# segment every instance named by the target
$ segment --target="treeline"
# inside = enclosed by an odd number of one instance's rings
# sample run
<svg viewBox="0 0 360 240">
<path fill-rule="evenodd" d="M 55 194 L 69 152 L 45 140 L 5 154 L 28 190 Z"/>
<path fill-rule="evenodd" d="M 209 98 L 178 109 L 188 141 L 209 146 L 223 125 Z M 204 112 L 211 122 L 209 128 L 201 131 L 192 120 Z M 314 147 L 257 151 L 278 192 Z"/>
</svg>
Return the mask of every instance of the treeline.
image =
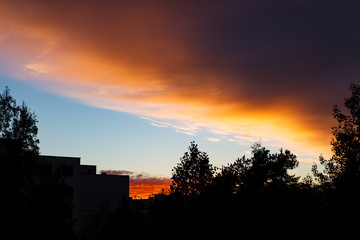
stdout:
<svg viewBox="0 0 360 240">
<path fill-rule="evenodd" d="M 103 239 L 116 237 L 118 232 L 122 231 L 122 236 L 152 239 L 165 239 L 172 237 L 193 239 L 198 238 L 224 239 L 249 236 L 254 237 L 283 237 L 293 235 L 297 237 L 331 236 L 338 234 L 344 234 L 344 229 L 351 236 L 356 229 L 354 224 L 360 222 L 356 219 L 359 213 L 359 190 L 348 191 L 334 185 L 332 180 L 320 182 L 319 173 L 314 166 L 314 175 L 301 179 L 287 172 L 299 165 L 296 156 L 287 150 L 281 150 L 277 153 L 272 153 L 267 149 L 259 144 L 253 144 L 251 158 L 241 157 L 233 163 L 218 169 L 212 166 L 206 153 L 199 151 L 198 147 L 193 141 L 178 165 L 174 167 L 172 177 L 173 183 L 168 189 L 147 199 L 122 202 L 116 212 L 111 212 L 107 209 L 102 209 L 93 214 L 93 221 L 86 227 L 84 239 Z"/>
<path fill-rule="evenodd" d="M 353 95 L 345 100 L 345 114 L 336 104 L 333 109 L 333 115 L 339 124 L 332 128 L 333 138 L 331 143 L 334 156 L 327 160 L 320 156 L 320 163 L 324 171 L 319 171 L 315 163 L 312 168 L 312 173 L 302 179 L 294 175 L 289 175 L 289 170 L 299 167 L 296 156 L 288 150 L 281 149 L 278 153 L 272 153 L 258 143 L 252 145 L 252 158 L 241 157 L 233 163 L 218 169 L 211 164 L 207 154 L 199 150 L 194 141 L 172 171 L 172 183 L 170 188 L 148 200 L 134 201 L 120 204 L 119 210 L 105 217 L 98 213 L 97 219 L 103 219 L 87 233 L 87 239 L 102 239 L 116 236 L 119 231 L 131 237 L 155 239 L 164 238 L 218 238 L 275 237 L 288 238 L 340 237 L 344 238 L 356 236 L 358 231 L 360 208 L 360 86 L 353 84 L 349 87 Z"/>
<path fill-rule="evenodd" d="M 312 168 L 312 174 L 302 179 L 288 172 L 299 165 L 295 155 L 288 150 L 281 150 L 274 154 L 257 142 L 252 147 L 252 154 L 251 158 L 241 157 L 230 164 L 217 168 L 211 164 L 207 153 L 200 151 L 197 144 L 193 141 L 172 171 L 172 183 L 168 189 L 145 200 L 123 200 L 115 212 L 104 206 L 93 212 L 92 221 L 83 227 L 78 235 L 72 228 L 74 223 L 69 217 L 71 213 L 72 189 L 67 186 L 61 173 L 49 173 L 39 159 L 36 117 L 25 104 L 17 105 L 7 89 L 0 96 L 0 155 L 1 159 L 0 178 L 0 223 L 3 235 L 16 238 L 57 239 L 116 239 L 127 238 L 166 239 L 171 238 L 202 239 L 209 238 L 213 239 L 273 237 L 289 238 L 310 237 L 355 237 L 358 231 L 360 206 L 360 86 L 353 83 L 350 87 L 352 95 L 344 100 L 345 111 L 335 104 L 333 114 L 338 124 L 332 128 L 333 138 L 331 142 L 333 155 L 330 159 L 319 158 L 323 171 L 319 171 L 315 163 Z"/>
</svg>

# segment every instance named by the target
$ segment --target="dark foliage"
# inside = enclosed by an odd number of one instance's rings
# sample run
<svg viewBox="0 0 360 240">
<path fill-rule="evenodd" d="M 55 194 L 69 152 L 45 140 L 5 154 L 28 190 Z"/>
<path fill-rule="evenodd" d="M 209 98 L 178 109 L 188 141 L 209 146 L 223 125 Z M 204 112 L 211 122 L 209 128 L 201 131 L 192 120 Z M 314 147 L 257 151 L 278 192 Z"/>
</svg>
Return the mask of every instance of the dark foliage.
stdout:
<svg viewBox="0 0 360 240">
<path fill-rule="evenodd" d="M 97 228 L 90 227 L 90 232 L 96 231 L 96 239 L 104 239 L 105 237 L 116 236 L 116 229 L 129 237 L 155 239 L 167 239 L 171 237 L 192 239 L 199 238 L 218 238 L 225 239 L 237 236 L 248 236 L 259 237 L 265 234 L 269 237 L 291 234 L 300 226 L 311 223 L 312 219 L 322 218 L 322 196 L 311 184 L 299 182 L 299 178 L 289 174 L 288 170 L 295 168 L 298 164 L 296 156 L 287 150 L 272 154 L 258 143 L 253 146 L 253 157 L 248 159 L 244 157 L 237 159 L 234 163 L 224 167 L 216 173 L 214 168 L 209 162 L 207 154 L 198 150 L 197 146 L 193 141 L 184 157 L 180 159 L 181 163 L 174 168 L 172 190 L 167 193 L 159 194 L 150 199 L 138 200 L 133 200 L 124 207 L 124 205 L 115 213 L 108 214 L 107 211 L 102 211 L 95 215 L 93 223 Z M 309 227 L 296 235 L 308 236 L 312 234 L 323 234 L 320 227 L 313 228 Z M 208 174 L 195 174 L 190 170 L 199 171 L 199 161 L 204 161 Z M 191 184 L 202 191 L 189 191 L 189 186 L 185 184 Z M 177 189 L 180 184 L 187 186 L 186 188 Z M 120 216 L 125 217 L 128 221 L 123 221 Z M 98 232 L 99 228 L 104 230 Z M 199 188 L 198 183 L 202 183 Z M 181 183 L 178 179 L 185 182 Z"/>
<path fill-rule="evenodd" d="M 320 182 L 319 189 L 321 189 L 326 206 L 323 211 L 323 215 L 332 220 L 334 225 L 338 230 L 348 234 L 354 232 L 360 222 L 356 219 L 360 212 L 360 120 L 360 86 L 356 84 L 351 84 L 350 89 L 352 95 L 344 101 L 345 110 L 342 110 L 338 105 L 334 105 L 333 110 L 333 116 L 337 122 L 337 126 L 332 127 L 332 131 L 333 137 L 331 142 L 333 155 L 330 159 L 326 159 L 320 155 L 320 163 L 324 168 L 323 172 L 318 171 L 317 165 L 315 163 L 312 170 L 316 179 Z"/>
<path fill-rule="evenodd" d="M 73 236 L 71 216 L 71 209 L 72 189 L 64 183 L 61 174 L 53 173 L 50 168 L 39 160 L 39 151 L 37 135 L 38 131 L 36 117 L 24 103 L 20 106 L 17 105 L 15 99 L 11 96 L 8 87 L 4 91 L 0 96 L 0 197 L 0 225 L 4 236 L 11 236 L 11 238 L 19 239 L 24 237 L 38 239 L 60 239 L 69 238 Z"/>
<path fill-rule="evenodd" d="M 239 158 L 232 164 L 222 167 L 218 173 L 213 175 L 212 179 L 206 178 L 208 184 L 202 192 L 195 197 L 187 195 L 179 195 L 173 192 L 156 196 L 151 211 L 151 217 L 158 228 L 152 228 L 157 233 L 161 229 L 182 229 L 176 233 L 180 237 L 188 237 L 233 238 L 235 234 L 258 236 L 263 236 L 264 233 L 276 236 L 279 230 L 283 234 L 292 233 L 295 225 L 308 220 L 309 215 L 316 212 L 315 206 L 319 204 L 319 199 L 310 188 L 300 184 L 297 177 L 290 175 L 287 171 L 299 166 L 295 156 L 287 150 L 274 154 L 259 144 L 255 144 L 252 148 L 253 157 L 249 159 L 245 157 Z M 296 215 L 296 220 L 291 216 Z M 152 238 L 156 238 L 156 234 Z"/>
<path fill-rule="evenodd" d="M 353 84 L 349 87 L 353 95 L 350 97 L 345 99 L 344 105 L 346 108 L 348 114 L 344 113 L 337 104 L 333 109 L 333 115 L 339 125 L 332 127 L 333 138 L 331 142 L 333 154 L 332 158 L 328 160 L 320 157 L 320 162 L 325 168 L 325 172 L 339 190 L 339 188 L 346 191 L 357 191 L 360 187 L 360 86 Z"/>
<path fill-rule="evenodd" d="M 315 164 L 312 169 L 315 180 L 309 175 L 301 181 L 296 176 L 289 174 L 289 170 L 296 168 L 298 164 L 296 156 L 289 151 L 280 149 L 279 153 L 273 153 L 259 144 L 254 144 L 251 158 L 241 157 L 233 163 L 216 170 L 210 163 L 207 153 L 199 151 L 196 144 L 192 142 L 189 148 L 173 171 L 171 190 L 158 195 L 151 199 L 142 201 L 147 204 L 137 204 L 136 210 L 131 215 L 137 230 L 135 236 L 144 237 L 151 239 L 185 238 L 190 239 L 200 238 L 223 239 L 248 236 L 255 237 L 279 238 L 298 237 L 310 238 L 317 237 L 338 237 L 347 238 L 357 233 L 358 219 L 360 212 L 360 188 L 360 145 L 359 141 L 360 107 L 360 89 L 358 85 L 351 84 L 352 97 L 345 99 L 345 106 L 348 110 L 349 115 L 344 114 L 338 106 L 334 106 L 334 116 L 339 125 L 331 128 L 334 136 L 332 143 L 334 155 L 329 161 L 320 156 L 320 162 L 324 167 L 324 172 L 320 172 Z M 147 214 L 134 214 L 139 211 Z"/>
<path fill-rule="evenodd" d="M 278 189 L 282 189 L 290 187 L 294 184 L 296 184 L 299 178 L 288 174 L 287 170 L 291 170 L 298 166 L 298 162 L 295 155 L 294 155 L 288 150 L 283 151 L 281 148 L 280 153 L 272 154 L 266 148 L 262 147 L 260 143 L 255 143 L 252 148 L 253 157 L 249 159 L 245 158 L 245 156 L 236 160 L 234 163 L 224 167 L 222 167 L 221 172 L 217 174 L 216 183 L 222 188 L 227 184 L 226 188 L 229 193 L 236 193 L 239 191 L 259 192 Z"/>
<path fill-rule="evenodd" d="M 190 195 L 198 195 L 205 191 L 206 187 L 212 182 L 213 176 L 215 172 L 215 168 L 209 163 L 209 159 L 207 154 L 198 150 L 198 146 L 192 141 L 189 147 L 189 151 L 184 153 L 184 156 L 180 159 L 180 163 L 172 170 L 173 172 L 172 179 L 173 181 L 170 189 L 173 194 Z"/>
<path fill-rule="evenodd" d="M 334 155 L 329 161 L 320 156 L 320 164 L 325 168 L 322 173 L 315 164 L 312 169 L 315 180 L 309 175 L 301 181 L 298 176 L 290 175 L 289 171 L 299 166 L 296 156 L 287 149 L 274 153 L 257 143 L 252 146 L 252 157 L 248 159 L 244 156 L 229 164 L 218 169 L 211 164 L 207 153 L 200 151 L 193 141 L 173 170 L 170 190 L 143 200 L 123 199 L 116 211 L 112 211 L 105 205 L 93 213 L 93 221 L 85 225 L 79 238 L 88 239 L 132 238 L 161 239 L 177 238 L 196 239 L 225 239 L 237 237 L 265 237 L 270 238 L 307 237 L 356 237 L 360 208 L 360 86 L 352 84 L 350 88 L 353 96 L 345 99 L 346 114 L 334 105 L 334 117 L 339 124 L 332 128 L 333 138 L 331 142 Z M 1 111 L 7 113 L 0 118 L 1 137 L 1 179 L 1 226 L 8 229 L 7 233 L 17 236 L 34 236 L 64 239 L 72 238 L 71 222 L 65 220 L 71 201 L 71 192 L 61 180 L 61 175 L 51 174 L 45 170 L 46 166 L 38 162 L 37 133 L 35 114 L 30 114 L 25 104 L 18 108 L 6 89 L 1 98 Z"/>
</svg>

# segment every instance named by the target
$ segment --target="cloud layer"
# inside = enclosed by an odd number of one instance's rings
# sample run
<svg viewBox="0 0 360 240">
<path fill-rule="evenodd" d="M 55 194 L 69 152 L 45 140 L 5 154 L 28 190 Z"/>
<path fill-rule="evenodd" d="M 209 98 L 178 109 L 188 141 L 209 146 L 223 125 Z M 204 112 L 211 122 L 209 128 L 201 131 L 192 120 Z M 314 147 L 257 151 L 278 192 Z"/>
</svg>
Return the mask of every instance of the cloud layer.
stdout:
<svg viewBox="0 0 360 240">
<path fill-rule="evenodd" d="M 15 0 L 11 1 L 0 1 L 0 71 L 34 82 L 47 90 L 73 98 L 89 105 L 131 113 L 147 118 L 152 125 L 159 127 L 173 127 L 179 132 L 194 135 L 201 129 L 219 133 L 209 141 L 219 141 L 219 136 L 229 141 L 244 141 L 261 137 L 272 142 L 281 142 L 304 154 L 326 152 L 329 148 L 332 104 L 341 103 L 350 82 L 358 82 L 360 57 L 360 35 L 358 29 L 360 18 L 357 1 L 287 1 L 283 0 L 267 1 L 121 1 L 65 1 Z"/>
</svg>

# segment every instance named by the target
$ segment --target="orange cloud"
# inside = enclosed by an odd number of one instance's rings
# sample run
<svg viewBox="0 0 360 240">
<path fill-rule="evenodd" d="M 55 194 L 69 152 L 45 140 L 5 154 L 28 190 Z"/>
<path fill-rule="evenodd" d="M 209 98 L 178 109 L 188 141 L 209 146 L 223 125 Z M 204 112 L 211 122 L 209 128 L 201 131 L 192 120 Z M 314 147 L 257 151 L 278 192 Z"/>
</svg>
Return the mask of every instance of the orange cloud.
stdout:
<svg viewBox="0 0 360 240">
<path fill-rule="evenodd" d="M 144 173 L 135 173 L 131 171 L 117 170 L 103 170 L 100 172 L 105 172 L 109 175 L 121 175 L 125 174 L 130 176 L 130 187 L 129 185 L 130 197 L 137 199 L 142 199 L 140 198 L 147 199 L 150 195 L 159 193 L 163 190 L 169 189 L 169 187 L 172 182 L 172 180 L 168 178 L 158 177 L 154 176 Z"/>
<path fill-rule="evenodd" d="M 230 2 L 213 6 L 207 3 L 178 3 L 139 1 L 108 1 L 104 3 L 92 0 L 71 2 L 59 1 L 0 1 L 0 61 L 6 63 L 0 70 L 25 80 L 34 82 L 44 89 L 72 98 L 93 106 L 131 113 L 147 118 L 152 125 L 160 127 L 173 127 L 176 131 L 195 136 L 201 128 L 216 134 L 210 141 L 218 141 L 220 136 L 229 141 L 247 143 L 261 138 L 267 145 L 281 144 L 299 154 L 317 156 L 321 153 L 329 153 L 331 117 L 331 106 L 339 100 L 341 91 L 333 90 L 341 87 L 347 90 L 342 80 L 336 80 L 340 73 L 334 71 L 353 59 L 355 55 L 344 56 L 334 50 L 333 41 L 324 46 L 303 36 L 311 36 L 313 30 L 322 41 L 330 41 L 326 30 L 319 37 L 317 13 L 310 13 L 305 17 L 313 21 L 305 28 L 299 25 L 302 7 L 289 9 L 295 14 L 289 14 L 288 19 L 279 19 L 271 12 L 280 10 L 266 4 L 262 7 L 252 5 L 252 1 Z M 332 14 L 321 11 L 325 20 Z M 338 24 L 345 24 L 346 19 L 342 19 Z"/>
<path fill-rule="evenodd" d="M 134 199 L 146 199 L 150 197 L 150 196 L 154 194 L 158 194 L 165 190 L 169 189 L 169 187 L 171 183 L 171 181 L 167 180 L 169 181 L 163 181 L 166 183 L 156 184 L 148 184 L 150 183 L 144 184 L 131 184 L 130 182 L 130 197 L 132 197 Z"/>
</svg>

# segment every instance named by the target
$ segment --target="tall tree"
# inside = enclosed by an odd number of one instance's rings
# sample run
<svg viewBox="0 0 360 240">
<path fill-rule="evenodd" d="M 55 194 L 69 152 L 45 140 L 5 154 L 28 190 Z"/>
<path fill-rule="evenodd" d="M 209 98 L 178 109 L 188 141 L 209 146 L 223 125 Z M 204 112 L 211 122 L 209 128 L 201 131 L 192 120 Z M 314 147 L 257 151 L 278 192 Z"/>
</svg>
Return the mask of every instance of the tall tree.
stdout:
<svg viewBox="0 0 360 240">
<path fill-rule="evenodd" d="M 34 174 L 38 165 L 39 149 L 38 145 L 39 141 L 37 138 L 38 129 L 36 125 L 37 121 L 35 114 L 30 112 L 30 111 L 23 101 L 21 106 L 16 105 L 16 100 L 10 95 L 10 91 L 8 87 L 6 87 L 0 97 L 0 134 L 1 160 L 0 164 L 2 165 L 0 172 L 1 178 L 1 190 L 6 190 L 14 193 L 17 191 L 28 192 L 30 191 L 23 188 L 29 188 L 32 184 Z M 9 201 L 15 203 L 16 201 L 9 199 Z M 7 197 L 11 198 L 11 193 Z"/>
<path fill-rule="evenodd" d="M 352 94 L 349 98 L 345 98 L 344 105 L 346 109 L 344 112 L 338 105 L 334 105 L 333 110 L 333 115 L 337 122 L 337 126 L 332 127 L 332 131 L 333 137 L 331 141 L 333 155 L 328 161 L 321 156 L 320 157 L 320 162 L 325 168 L 325 172 L 337 187 L 343 189 L 358 189 L 360 186 L 360 86 L 356 84 L 351 84 L 350 89 Z M 318 174 L 318 176 L 323 176 L 322 174 Z M 315 171 L 316 173 L 316 166 Z"/>
<path fill-rule="evenodd" d="M 20 106 L 16 104 L 16 100 L 10 95 L 10 90 L 6 87 L 2 94 L 0 94 L 0 209 L 0 226 L 4 227 L 5 232 L 4 235 L 10 235 L 15 238 L 32 237 L 39 239 L 65 239 L 72 235 L 72 228 L 70 218 L 71 209 L 72 189 L 63 181 L 61 174 L 54 174 L 50 167 L 40 162 L 39 157 L 39 141 L 37 137 L 38 129 L 36 115 L 29 110 L 24 101 Z"/>
<path fill-rule="evenodd" d="M 0 93 L 0 134 L 1 160 L 0 164 L 2 165 L 0 172 L 1 178 L 1 190 L 5 190 L 9 191 L 8 197 L 10 202 L 15 203 L 16 201 L 11 200 L 12 193 L 19 191 L 26 192 L 30 191 L 25 189 L 33 185 L 32 184 L 34 174 L 38 165 L 39 149 L 38 145 L 39 141 L 37 138 L 38 129 L 36 125 L 37 122 L 35 114 L 30 112 L 28 108 L 23 102 L 21 106 L 16 105 L 16 100 L 10 95 L 10 91 L 7 86 L 1 95 Z"/>
<path fill-rule="evenodd" d="M 191 144 L 189 147 L 189 151 L 184 153 L 184 156 L 180 160 L 176 167 L 173 168 L 172 172 L 172 178 L 171 193 L 179 193 L 183 195 L 197 195 L 205 191 L 205 189 L 211 182 L 213 178 L 215 171 L 215 167 L 209 163 L 209 158 L 207 153 L 199 151 L 198 146 L 195 142 L 191 142 Z"/>
</svg>

